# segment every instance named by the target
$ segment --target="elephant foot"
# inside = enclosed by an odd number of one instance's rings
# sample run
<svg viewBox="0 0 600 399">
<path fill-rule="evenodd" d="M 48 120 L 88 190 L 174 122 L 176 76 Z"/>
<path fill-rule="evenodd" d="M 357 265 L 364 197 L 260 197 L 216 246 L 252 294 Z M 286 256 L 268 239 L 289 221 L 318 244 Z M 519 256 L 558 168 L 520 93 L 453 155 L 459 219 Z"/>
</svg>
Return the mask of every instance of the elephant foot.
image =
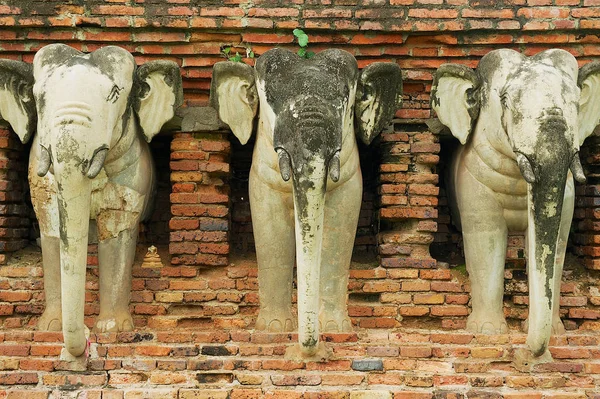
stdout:
<svg viewBox="0 0 600 399">
<path fill-rule="evenodd" d="M 37 325 L 37 329 L 41 331 L 62 331 L 62 312 L 60 308 L 47 307 L 43 313 L 38 320 Z"/>
<path fill-rule="evenodd" d="M 480 334 L 486 334 L 491 335 L 500 334 L 504 334 L 508 332 L 508 326 L 503 316 L 477 315 L 472 313 L 467 319 L 466 330 L 473 333 Z"/>
<path fill-rule="evenodd" d="M 353 330 L 351 321 L 346 312 L 341 312 L 340 311 L 341 315 L 335 315 L 321 316 L 319 322 L 321 331 L 325 333 L 348 332 L 354 331 Z"/>
<path fill-rule="evenodd" d="M 259 311 L 255 327 L 256 330 L 270 332 L 291 332 L 296 330 L 296 320 L 290 311 L 286 312 L 271 312 L 263 309 Z"/>
<path fill-rule="evenodd" d="M 96 322 L 95 327 L 95 332 L 113 332 L 132 331 L 134 328 L 133 320 L 129 312 L 127 311 L 125 312 L 116 312 L 113 314 L 107 316 L 100 314 Z"/>
<path fill-rule="evenodd" d="M 552 354 L 547 349 L 542 355 L 538 357 L 534 356 L 528 348 L 516 348 L 514 352 L 514 356 L 513 365 L 518 371 L 523 372 L 531 373 L 538 364 L 541 364 L 553 362 Z"/>
<path fill-rule="evenodd" d="M 552 335 L 560 335 L 565 334 L 566 330 L 562 321 L 559 317 L 556 317 L 552 324 Z M 528 318 L 522 322 L 522 328 L 524 332 L 528 332 L 529 326 L 529 322 Z"/>
</svg>

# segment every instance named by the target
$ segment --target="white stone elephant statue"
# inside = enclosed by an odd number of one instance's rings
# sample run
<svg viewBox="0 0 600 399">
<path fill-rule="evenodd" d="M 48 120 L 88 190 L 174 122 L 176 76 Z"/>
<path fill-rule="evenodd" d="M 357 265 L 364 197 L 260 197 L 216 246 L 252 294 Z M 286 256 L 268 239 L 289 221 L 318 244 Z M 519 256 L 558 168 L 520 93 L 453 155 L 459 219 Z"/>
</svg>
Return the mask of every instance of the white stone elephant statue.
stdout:
<svg viewBox="0 0 600 399">
<path fill-rule="evenodd" d="M 292 289 L 294 261 L 297 265 L 298 301 L 298 327 L 301 357 L 320 356 L 319 332 L 348 331 L 352 328 L 347 309 L 348 272 L 362 199 L 362 180 L 355 134 L 368 144 L 389 124 L 401 102 L 401 71 L 395 63 L 374 63 L 360 72 L 353 56 L 342 50 L 326 50 L 307 60 L 287 50 L 273 49 L 259 57 L 254 68 L 241 63 L 221 62 L 214 66 L 211 100 L 219 115 L 244 145 L 253 131 L 253 120 L 259 106 L 258 128 L 249 180 L 250 202 L 257 256 L 260 306 L 255 329 L 271 331 L 294 331 L 297 319 L 292 315 Z"/>
<path fill-rule="evenodd" d="M 452 160 L 449 194 L 454 219 L 462 230 L 467 268 L 471 283 L 472 311 L 467 321 L 467 329 L 476 333 L 503 333 L 508 331 L 503 311 L 504 270 L 508 231 L 525 232 L 529 289 L 528 346 L 534 358 L 546 354 L 551 333 L 559 333 L 564 330 L 559 314 L 560 285 L 568 236 L 574 209 L 574 178 L 581 183 L 585 180 L 578 152 L 585 138 L 591 134 L 600 119 L 600 64 L 591 64 L 579 69 L 576 59 L 566 51 L 553 49 L 528 57 L 512 50 L 495 50 L 483 57 L 476 70 L 457 64 L 444 64 L 435 73 L 431 102 L 440 120 L 462 144 Z"/>
<path fill-rule="evenodd" d="M 29 175 L 32 202 L 40 226 L 46 308 L 38 323 L 39 330 L 63 330 L 65 349 L 63 358 L 81 356 L 86 349 L 86 328 L 84 324 L 84 302 L 89 220 L 96 219 L 98 243 L 100 314 L 94 327 L 99 331 L 125 331 L 134 328 L 129 309 L 131 283 L 131 269 L 134 258 L 139 222 L 148 214 L 154 183 L 154 168 L 148 142 L 174 114 L 175 110 L 182 102 L 182 84 L 178 66 L 173 62 L 151 61 L 138 68 L 132 55 L 120 47 L 108 46 L 86 55 L 66 45 L 55 44 L 44 47 L 35 56 L 32 66 L 23 62 L 0 60 L 0 113 L 11 125 L 22 141 L 26 142 L 35 134 L 30 154 Z"/>
</svg>

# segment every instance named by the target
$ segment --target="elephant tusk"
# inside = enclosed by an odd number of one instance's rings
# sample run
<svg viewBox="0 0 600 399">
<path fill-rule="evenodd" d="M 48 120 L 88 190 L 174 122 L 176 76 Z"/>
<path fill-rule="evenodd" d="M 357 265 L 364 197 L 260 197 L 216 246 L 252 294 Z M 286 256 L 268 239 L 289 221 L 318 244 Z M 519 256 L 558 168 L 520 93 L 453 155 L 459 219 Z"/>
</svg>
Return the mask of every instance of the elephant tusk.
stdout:
<svg viewBox="0 0 600 399">
<path fill-rule="evenodd" d="M 102 169 L 108 150 L 109 149 L 103 146 L 96 150 L 93 156 L 89 167 L 86 173 L 86 176 L 91 179 L 96 177 Z"/>
<path fill-rule="evenodd" d="M 284 181 L 288 181 L 291 176 L 291 161 L 288 153 L 282 148 L 276 149 L 278 155 L 280 172 L 282 177 Z"/>
<path fill-rule="evenodd" d="M 517 152 L 517 162 L 520 169 L 521 173 L 526 181 L 530 184 L 536 183 L 536 177 L 534 173 L 531 165 L 528 159 L 524 154 Z"/>
<path fill-rule="evenodd" d="M 333 156 L 329 164 L 329 175 L 333 182 L 338 182 L 340 175 L 340 162 L 339 151 L 337 151 Z"/>
<path fill-rule="evenodd" d="M 46 175 L 51 165 L 52 161 L 51 155 L 49 150 L 43 146 L 41 144 L 40 147 L 40 156 L 38 162 L 37 174 L 40 178 Z"/>
<path fill-rule="evenodd" d="M 586 182 L 586 178 L 582 167 L 581 162 L 578 151 L 574 156 L 570 166 L 570 169 L 576 181 L 580 183 L 584 183 Z"/>
</svg>

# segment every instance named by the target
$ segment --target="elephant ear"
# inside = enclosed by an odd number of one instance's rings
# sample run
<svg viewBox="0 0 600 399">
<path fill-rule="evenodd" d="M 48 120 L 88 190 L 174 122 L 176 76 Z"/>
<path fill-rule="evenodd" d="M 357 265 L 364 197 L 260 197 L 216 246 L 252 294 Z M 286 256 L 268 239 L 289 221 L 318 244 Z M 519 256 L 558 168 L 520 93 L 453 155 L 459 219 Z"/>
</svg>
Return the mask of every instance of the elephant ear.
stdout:
<svg viewBox="0 0 600 399">
<path fill-rule="evenodd" d="M 477 118 L 479 113 L 479 99 L 477 90 L 481 84 L 476 74 L 472 69 L 460 64 L 442 64 L 435 73 L 431 93 L 431 104 L 438 116 L 441 123 L 449 128 L 454 136 L 464 145 L 467 141 L 468 137 L 472 130 L 474 122 Z"/>
<path fill-rule="evenodd" d="M 586 138 L 591 134 L 600 122 L 600 62 L 593 62 L 585 65 L 580 69 L 578 77 L 578 84 L 581 90 L 579 106 L 579 115 L 578 119 L 579 131 L 579 145 L 581 146 Z"/>
<path fill-rule="evenodd" d="M 402 101 L 402 76 L 400 67 L 396 64 L 392 63 L 373 63 L 363 69 L 359 78 L 356 92 L 355 111 L 355 120 L 357 128 L 357 135 L 366 144 L 370 144 L 375 137 L 387 126 L 390 124 L 398 108 L 400 108 Z"/>
<path fill-rule="evenodd" d="M 246 144 L 252 133 L 253 125 L 253 121 L 257 111 L 258 105 L 258 95 L 255 83 L 255 76 L 254 69 L 248 65 L 237 62 L 225 61 L 214 64 L 210 96 L 210 103 L 212 107 L 216 109 L 221 120 L 229 126 L 234 134 L 242 144 Z"/>
<path fill-rule="evenodd" d="M 36 108 L 33 93 L 34 80 L 32 66 L 24 62 L 9 60 L 0 60 L 0 114 L 11 126 L 22 142 L 25 143 L 30 139 L 34 132 L 36 127 Z"/>
<path fill-rule="evenodd" d="M 133 104 L 134 109 L 138 116 L 141 128 L 145 137 L 148 142 L 158 133 L 164 124 L 174 117 L 176 109 L 183 103 L 183 97 L 182 80 L 179 68 L 175 62 L 162 60 L 148 62 L 139 67 L 136 72 L 135 80 L 137 89 L 134 93 Z"/>
</svg>

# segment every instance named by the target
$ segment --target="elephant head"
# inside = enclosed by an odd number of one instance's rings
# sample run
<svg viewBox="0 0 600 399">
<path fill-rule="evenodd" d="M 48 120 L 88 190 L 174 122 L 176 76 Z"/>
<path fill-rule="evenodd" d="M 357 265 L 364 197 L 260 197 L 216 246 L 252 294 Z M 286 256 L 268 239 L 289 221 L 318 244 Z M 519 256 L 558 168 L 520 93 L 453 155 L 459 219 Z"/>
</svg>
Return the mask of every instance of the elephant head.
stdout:
<svg viewBox="0 0 600 399">
<path fill-rule="evenodd" d="M 65 347 L 74 356 L 82 355 L 86 347 L 84 319 L 84 293 L 92 180 L 101 173 L 105 164 L 117 158 L 136 143 L 138 130 L 148 142 L 174 114 L 175 109 L 182 103 L 180 70 L 175 63 L 163 61 L 151 61 L 138 68 L 132 55 L 120 47 L 109 46 L 86 55 L 66 45 L 57 44 L 44 47 L 35 56 L 32 67 L 24 63 L 4 60 L 0 61 L 1 96 L 0 113 L 10 124 L 24 143 L 31 137 L 37 125 L 37 136 L 32 153 L 38 156 L 29 163 L 37 165 L 37 175 L 42 177 L 51 172 L 56 182 L 59 220 L 63 327 Z"/>
<path fill-rule="evenodd" d="M 368 144 L 390 122 L 400 102 L 401 73 L 398 65 L 387 63 L 371 64 L 360 73 L 353 55 L 341 50 L 325 50 L 308 61 L 287 50 L 274 49 L 265 53 L 257 60 L 255 68 L 239 63 L 223 62 L 215 65 L 211 93 L 212 104 L 242 143 L 246 143 L 252 133 L 253 119 L 260 103 L 260 114 L 257 142 L 265 139 L 272 152 L 266 156 L 272 158 L 270 170 L 277 174 L 273 180 L 275 185 L 291 184 L 293 194 L 298 286 L 299 341 L 305 354 L 313 353 L 318 342 L 319 332 L 319 284 L 326 194 L 328 189 L 341 184 L 359 169 L 354 133 Z M 255 153 L 253 168 L 257 167 Z"/>
<path fill-rule="evenodd" d="M 465 151 L 481 151 L 473 141 L 472 135 L 485 136 L 486 143 L 497 152 L 513 160 L 514 166 L 504 165 L 505 170 L 512 168 L 520 173 L 526 184 L 527 208 L 527 245 L 530 297 L 529 327 L 527 343 L 535 357 L 542 355 L 546 350 L 552 330 L 553 306 L 557 306 L 564 253 L 557 250 L 561 220 L 571 222 L 572 214 L 562 214 L 566 186 L 573 176 L 579 183 L 585 180 L 579 157 L 579 149 L 585 138 L 591 134 L 600 117 L 600 104 L 598 94 L 600 87 L 600 66 L 596 64 L 578 69 L 577 61 L 569 52 L 555 49 L 542 52 L 530 58 L 511 50 L 495 50 L 483 57 L 475 71 L 462 65 L 446 64 L 438 68 L 432 89 L 432 105 L 441 121 L 465 147 Z M 493 170 L 498 170 L 500 165 L 488 165 Z M 508 187 L 506 193 L 513 192 Z"/>
</svg>

